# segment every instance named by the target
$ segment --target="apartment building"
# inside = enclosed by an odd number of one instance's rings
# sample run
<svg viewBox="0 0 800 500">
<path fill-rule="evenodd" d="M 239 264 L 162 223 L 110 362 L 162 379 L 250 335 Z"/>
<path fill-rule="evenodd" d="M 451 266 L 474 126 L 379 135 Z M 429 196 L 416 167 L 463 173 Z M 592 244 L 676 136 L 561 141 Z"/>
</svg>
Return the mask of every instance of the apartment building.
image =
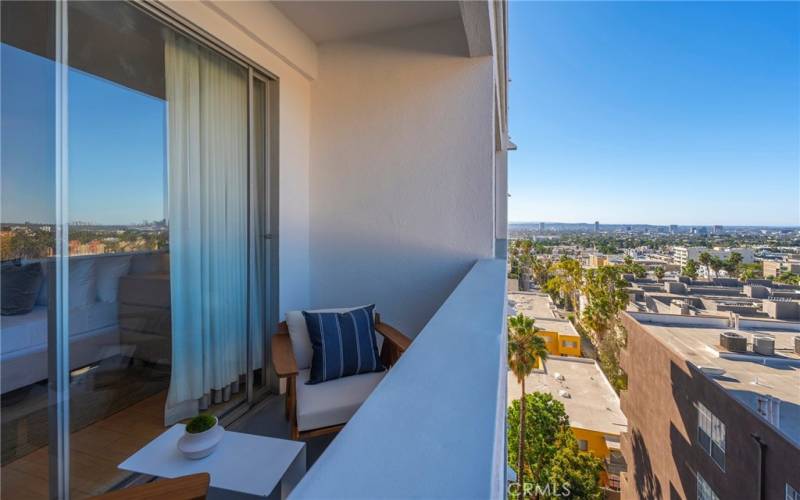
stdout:
<svg viewBox="0 0 800 500">
<path fill-rule="evenodd" d="M 679 277 L 678 281 L 669 280 L 658 283 L 647 279 L 631 279 L 628 290 L 630 298 L 629 309 L 636 311 L 693 316 L 713 316 L 727 318 L 738 316 L 753 318 L 793 320 L 800 319 L 800 287 L 778 283 L 765 279 L 749 280 L 746 284 L 732 278 L 715 278 L 711 280 L 694 280 L 687 277 Z"/>
<path fill-rule="evenodd" d="M 538 334 L 545 339 L 548 353 L 553 356 L 568 356 L 581 357 L 581 338 L 570 320 L 558 318 L 555 312 L 556 307 L 548 295 L 535 292 L 509 292 L 508 297 L 512 315 L 520 313 L 535 320 L 535 327 L 539 329 Z"/>
<path fill-rule="evenodd" d="M 787 259 L 782 261 L 762 261 L 763 275 L 766 278 L 775 277 L 785 272 L 790 272 L 794 274 L 800 274 L 800 261 Z"/>
<path fill-rule="evenodd" d="M 732 253 L 739 253 L 742 257 L 742 263 L 754 263 L 754 253 L 752 248 L 725 248 L 727 249 L 717 248 L 711 249 L 704 247 L 693 247 L 677 246 L 673 248 L 674 254 L 674 262 L 682 267 L 691 259 L 698 263 L 700 254 L 706 252 L 713 256 L 723 259 L 729 258 Z"/>
<path fill-rule="evenodd" d="M 175 475 L 175 469 L 119 468 L 174 425 L 202 411 L 211 413 L 242 442 L 269 442 L 296 454 L 304 445 L 290 440 L 299 415 L 337 419 L 319 427 L 331 434 L 308 442 L 308 473 L 295 474 L 294 498 L 415 497 L 498 498 L 505 494 L 506 155 L 510 145 L 507 124 L 507 6 L 504 1 L 272 2 L 268 1 L 2 2 L 2 227 L 24 227 L 25 220 L 54 227 L 22 261 L 35 302 L 2 317 L 2 498 L 86 498 L 143 478 Z M 299 358 L 282 329 L 288 313 L 324 308 L 347 308 L 373 303 L 381 319 L 412 340 L 392 369 L 369 378 L 366 389 L 342 382 L 337 396 L 294 380 L 309 373 L 295 362 L 278 367 L 279 360 Z M 70 231 L 114 230 L 142 220 L 163 220 L 168 247 L 78 257 L 70 246 Z M 279 453 L 253 460 L 251 445 L 211 472 L 211 488 L 231 471 L 241 479 L 224 483 L 226 489 L 268 496 L 281 475 Z M 258 425 L 238 428 L 247 415 Z"/>
<path fill-rule="evenodd" d="M 598 268 L 607 265 L 618 265 L 624 262 L 624 255 L 609 255 L 592 253 L 588 257 L 588 267 L 593 268 Z"/>
<path fill-rule="evenodd" d="M 620 408 L 619 399 L 595 360 L 577 357 L 562 357 L 552 356 L 545 361 L 543 369 L 526 378 L 526 390 L 530 392 L 540 392 L 547 393 L 563 404 L 570 421 L 570 426 L 580 449 L 591 453 L 603 461 L 605 468 L 601 478 L 604 487 L 612 491 L 619 491 L 620 476 L 626 469 L 625 462 L 620 449 L 620 437 L 627 429 L 627 421 Z M 509 372 L 508 379 L 508 400 L 512 401 L 521 397 L 520 386 L 513 374 Z"/>
<path fill-rule="evenodd" d="M 621 355 L 621 365 L 628 376 L 628 387 L 621 395 L 621 407 L 628 421 L 628 430 L 622 437 L 622 452 L 629 467 L 622 480 L 622 498 L 632 499 L 649 498 L 721 499 L 747 498 L 762 499 L 794 498 L 800 486 L 800 394 L 797 390 L 800 371 L 800 323 L 769 320 L 741 319 L 734 326 L 726 319 L 643 313 L 626 313 L 623 322 L 628 332 L 627 346 Z"/>
</svg>

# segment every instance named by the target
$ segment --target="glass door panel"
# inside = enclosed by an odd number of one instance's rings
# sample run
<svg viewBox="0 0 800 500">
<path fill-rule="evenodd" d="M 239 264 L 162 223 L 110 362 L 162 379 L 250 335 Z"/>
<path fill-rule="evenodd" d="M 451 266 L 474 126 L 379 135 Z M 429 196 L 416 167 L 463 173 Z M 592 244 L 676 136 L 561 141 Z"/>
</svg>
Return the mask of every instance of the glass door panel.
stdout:
<svg viewBox="0 0 800 500">
<path fill-rule="evenodd" d="M 100 494 L 125 478 L 126 473 L 118 469 L 117 464 L 164 430 L 164 406 L 171 375 L 171 324 L 170 269 L 167 188 L 167 104 L 165 92 L 164 43 L 161 25 L 131 6 L 120 2 L 73 2 L 69 4 L 69 192 L 69 292 L 70 482 L 72 499 Z"/>
<path fill-rule="evenodd" d="M 2 471 L 2 498 L 67 496 L 60 487 L 68 482 L 72 499 L 103 493 L 126 477 L 116 466 L 173 423 L 206 411 L 221 415 L 263 396 L 274 385 L 267 344 L 275 313 L 274 242 L 270 237 L 274 185 L 270 183 L 268 100 L 271 81 L 254 75 L 251 69 L 175 31 L 141 9 L 124 2 L 2 2 L 1 90 L 2 212 L 0 236 L 2 267 Z M 54 411 L 55 379 L 69 399 Z M 58 26 L 64 26 L 62 37 L 70 51 L 56 57 Z M 59 156 L 58 136 L 65 139 L 66 154 Z M 67 60 L 60 68 L 53 60 Z M 56 350 L 53 341 L 68 349 Z"/>
<path fill-rule="evenodd" d="M 55 78 L 55 4 L 44 2 L 1 2 L 2 42 L 0 49 L 0 180 L 2 205 L 0 209 L 0 257 L 2 261 L 0 335 L 0 360 L 2 463 L 0 475 L 0 498 L 49 498 L 49 442 L 48 423 L 51 417 L 48 371 L 52 322 L 57 306 L 55 299 L 55 227 L 57 222 L 55 199 Z"/>
</svg>

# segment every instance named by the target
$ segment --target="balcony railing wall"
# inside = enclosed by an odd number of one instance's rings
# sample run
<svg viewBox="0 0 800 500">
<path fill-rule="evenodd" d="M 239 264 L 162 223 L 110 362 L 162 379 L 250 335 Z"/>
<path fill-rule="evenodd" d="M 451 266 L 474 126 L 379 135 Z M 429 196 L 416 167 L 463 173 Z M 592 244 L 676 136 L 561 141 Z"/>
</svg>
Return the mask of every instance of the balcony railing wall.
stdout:
<svg viewBox="0 0 800 500">
<path fill-rule="evenodd" d="M 427 498 L 503 498 L 505 479 L 505 312 L 505 260 L 478 260 L 414 341 L 411 346 L 307 474 L 292 494 L 294 498 L 422 497 Z"/>
</svg>

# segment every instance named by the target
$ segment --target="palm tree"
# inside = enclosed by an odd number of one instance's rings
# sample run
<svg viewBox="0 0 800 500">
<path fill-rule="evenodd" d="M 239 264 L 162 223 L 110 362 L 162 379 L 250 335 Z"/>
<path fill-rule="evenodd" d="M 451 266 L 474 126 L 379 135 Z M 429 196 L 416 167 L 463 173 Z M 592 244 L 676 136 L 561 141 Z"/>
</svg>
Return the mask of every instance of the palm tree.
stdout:
<svg viewBox="0 0 800 500">
<path fill-rule="evenodd" d="M 580 263 L 575 259 L 567 257 L 563 257 L 552 267 L 554 274 L 548 281 L 547 285 L 549 289 L 555 291 L 564 299 L 565 305 L 567 310 L 578 311 L 578 293 L 582 284 L 583 276 L 583 270 Z"/>
<path fill-rule="evenodd" d="M 519 437 L 517 462 L 517 473 L 520 481 L 523 480 L 525 429 L 525 377 L 531 374 L 536 367 L 540 358 L 543 362 L 548 356 L 545 339 L 536 333 L 540 330 L 534 325 L 534 320 L 520 313 L 516 316 L 508 316 L 508 364 L 521 386 Z"/>
<path fill-rule="evenodd" d="M 531 271 L 532 277 L 534 281 L 540 288 L 544 287 L 550 276 L 550 267 L 548 262 L 543 259 L 538 258 L 533 261 L 531 267 Z"/>
</svg>

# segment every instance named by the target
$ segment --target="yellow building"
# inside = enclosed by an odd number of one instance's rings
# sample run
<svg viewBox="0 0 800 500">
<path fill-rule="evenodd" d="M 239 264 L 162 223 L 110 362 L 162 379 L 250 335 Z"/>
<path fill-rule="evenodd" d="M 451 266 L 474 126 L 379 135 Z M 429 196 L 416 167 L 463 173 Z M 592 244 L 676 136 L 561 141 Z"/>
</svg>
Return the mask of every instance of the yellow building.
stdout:
<svg viewBox="0 0 800 500">
<path fill-rule="evenodd" d="M 598 268 L 608 264 L 608 259 L 605 255 L 591 254 L 589 257 L 589 268 Z"/>
<path fill-rule="evenodd" d="M 581 357 L 581 338 L 570 321 L 553 319 L 535 318 L 535 326 L 540 329 L 538 334 L 546 339 L 548 352 L 552 356 L 566 356 Z"/>
<path fill-rule="evenodd" d="M 534 319 L 535 325 L 539 330 L 538 334 L 546 339 L 548 352 L 552 356 L 573 356 L 578 357 L 582 356 L 580 336 L 570 321 L 556 318 L 554 311 L 555 307 L 548 295 L 534 292 L 508 292 L 509 301 L 514 310 L 514 314 L 521 312 L 526 316 Z"/>
</svg>

